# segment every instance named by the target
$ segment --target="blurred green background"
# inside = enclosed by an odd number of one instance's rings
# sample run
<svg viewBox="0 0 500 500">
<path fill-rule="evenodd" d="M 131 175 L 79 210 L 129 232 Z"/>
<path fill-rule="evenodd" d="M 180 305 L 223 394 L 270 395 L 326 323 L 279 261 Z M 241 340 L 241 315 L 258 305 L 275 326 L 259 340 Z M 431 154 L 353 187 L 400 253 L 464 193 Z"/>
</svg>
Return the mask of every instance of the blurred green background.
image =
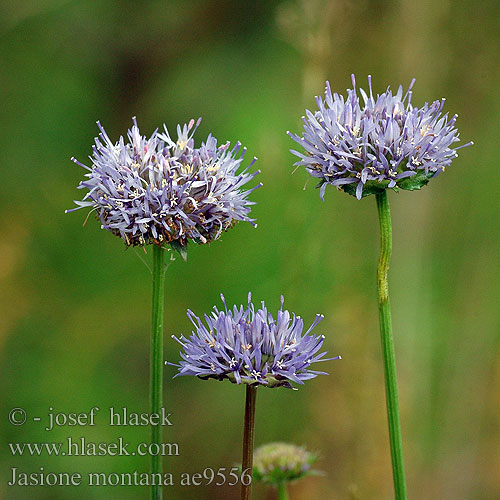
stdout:
<svg viewBox="0 0 500 500">
<path fill-rule="evenodd" d="M 344 93 L 354 72 L 361 87 L 372 73 L 376 92 L 417 78 L 413 104 L 447 96 L 446 111 L 459 113 L 458 125 L 464 142 L 474 140 L 447 171 L 420 192 L 390 193 L 394 230 L 394 251 L 390 275 L 409 494 L 411 500 L 495 500 L 500 498 L 499 168 L 500 102 L 500 1 L 338 1 L 306 0 L 252 2 L 199 0 L 131 1 L 1 0 L 0 13 L 2 152 L 0 271 L 0 353 L 2 402 L 0 499 L 148 499 L 145 488 L 7 488 L 11 466 L 27 471 L 115 471 L 148 470 L 145 457 L 12 458 L 5 443 L 16 441 L 56 441 L 84 435 L 90 441 L 109 441 L 121 436 L 133 442 L 148 439 L 148 429 L 98 427 L 47 432 L 36 422 L 13 428 L 7 421 L 8 410 L 19 405 L 31 415 L 46 416 L 49 406 L 61 411 L 87 411 L 93 406 L 147 410 L 150 309 L 150 277 L 141 259 L 92 219 L 82 228 L 85 211 L 63 214 L 82 193 L 75 188 L 85 172 L 68 160 L 72 156 L 85 160 L 97 131 L 95 120 L 100 119 L 113 139 L 126 132 L 135 114 L 145 135 L 164 122 L 171 127 L 202 115 L 198 143 L 211 131 L 220 140 L 241 140 L 258 160 L 264 187 L 253 194 L 258 230 L 242 223 L 209 246 L 191 247 L 188 263 L 176 260 L 166 274 L 165 359 L 177 361 L 178 348 L 169 335 L 191 332 L 185 309 L 203 313 L 219 302 L 220 291 L 230 303 L 246 301 L 247 291 L 276 311 L 282 293 L 288 307 L 310 322 L 319 311 L 326 317 L 319 330 L 327 336 L 327 350 L 344 358 L 329 365 L 330 377 L 318 377 L 296 392 L 280 389 L 260 391 L 257 409 L 256 445 L 278 439 L 305 445 L 320 452 L 323 476 L 306 479 L 292 489 L 292 499 L 381 500 L 393 497 L 376 303 L 375 272 L 379 238 L 374 197 L 358 200 L 329 188 L 322 203 L 312 181 L 304 192 L 307 175 L 301 170 L 292 176 L 292 142 L 284 132 L 301 130 L 300 117 L 329 79 L 333 89 Z M 174 415 L 174 426 L 165 432 L 165 440 L 179 443 L 181 455 L 165 459 L 165 469 L 174 473 L 231 466 L 240 460 L 244 389 L 231 384 L 187 378 L 173 379 L 175 368 L 165 369 L 165 405 Z M 166 491 L 166 499 L 238 499 L 238 488 L 174 486 Z M 255 499 L 273 499 L 272 492 L 257 486 Z"/>
</svg>

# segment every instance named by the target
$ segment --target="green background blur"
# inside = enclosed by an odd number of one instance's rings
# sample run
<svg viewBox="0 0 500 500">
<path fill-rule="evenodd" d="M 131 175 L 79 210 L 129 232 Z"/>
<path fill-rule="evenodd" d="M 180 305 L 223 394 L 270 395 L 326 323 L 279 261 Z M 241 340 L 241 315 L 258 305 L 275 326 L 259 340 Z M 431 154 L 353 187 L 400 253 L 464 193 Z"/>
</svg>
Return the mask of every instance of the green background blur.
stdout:
<svg viewBox="0 0 500 500">
<path fill-rule="evenodd" d="M 447 96 L 446 111 L 459 114 L 458 124 L 463 141 L 475 140 L 445 172 L 420 192 L 390 193 L 394 231 L 394 251 L 390 276 L 409 496 L 413 500 L 495 500 L 500 498 L 500 400 L 499 267 L 500 3 L 496 1 L 263 1 L 130 1 L 0 1 L 1 183 L 0 298 L 1 432 L 1 499 L 89 499 L 120 500 L 149 498 L 146 488 L 7 488 L 11 466 L 26 471 L 115 471 L 148 470 L 146 457 L 12 458 L 5 443 L 19 441 L 56 441 L 84 435 L 89 441 L 111 441 L 122 435 L 132 443 L 149 439 L 147 428 L 114 429 L 104 425 L 106 409 L 112 406 L 147 411 L 151 278 L 134 250 L 125 251 L 121 240 L 102 230 L 93 218 L 82 228 L 85 211 L 63 214 L 83 192 L 75 190 L 85 171 L 68 160 L 73 155 L 85 162 L 100 119 L 113 139 L 126 132 L 135 114 L 145 135 L 164 122 L 171 128 L 202 115 L 197 144 L 211 131 L 220 141 L 240 139 L 258 159 L 263 187 L 253 194 L 258 229 L 242 223 L 209 246 L 191 247 L 187 264 L 177 259 L 166 272 L 165 359 L 177 361 L 179 349 L 169 335 L 191 332 L 185 309 L 203 313 L 219 302 L 220 291 L 231 304 L 245 302 L 248 291 L 276 311 L 282 293 L 288 307 L 311 322 L 318 311 L 327 317 L 319 328 L 332 355 L 341 354 L 344 360 L 328 364 L 329 377 L 318 377 L 295 392 L 279 389 L 258 391 L 256 444 L 283 439 L 320 451 L 323 476 L 308 478 L 292 488 L 292 500 L 383 500 L 393 497 L 376 303 L 375 272 L 379 237 L 374 197 L 358 200 L 329 188 L 324 203 L 302 170 L 292 176 L 292 142 L 284 132 L 301 130 L 300 117 L 329 79 L 334 90 L 344 93 L 354 72 L 361 87 L 371 73 L 377 93 L 416 77 L 413 104 Z M 187 378 L 171 379 L 176 368 L 165 369 L 165 407 L 174 414 L 174 426 L 165 431 L 165 440 L 179 443 L 181 455 L 165 459 L 165 468 L 175 474 L 231 466 L 240 460 L 244 390 L 237 385 Z M 93 405 L 102 408 L 97 427 L 44 432 L 42 424 L 30 422 L 19 428 L 8 424 L 7 412 L 16 405 L 44 418 L 50 406 L 59 411 L 88 411 Z M 238 487 L 175 487 L 166 490 L 166 499 L 238 499 Z M 273 499 L 272 492 L 257 485 L 255 499 Z"/>
</svg>

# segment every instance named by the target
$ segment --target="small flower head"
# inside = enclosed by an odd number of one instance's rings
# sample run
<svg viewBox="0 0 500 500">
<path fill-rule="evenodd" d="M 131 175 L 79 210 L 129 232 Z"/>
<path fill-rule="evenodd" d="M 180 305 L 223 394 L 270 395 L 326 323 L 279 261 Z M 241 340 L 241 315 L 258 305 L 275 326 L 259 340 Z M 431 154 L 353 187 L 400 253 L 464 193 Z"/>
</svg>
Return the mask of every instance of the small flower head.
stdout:
<svg viewBox="0 0 500 500">
<path fill-rule="evenodd" d="M 189 338 L 172 336 L 183 346 L 178 375 L 193 375 L 203 379 L 212 378 L 219 380 L 227 379 L 234 383 L 271 387 L 284 386 L 292 389 L 292 383 L 302 384 L 307 380 L 326 373 L 308 369 L 312 364 L 319 361 L 324 361 L 325 352 L 320 352 L 324 339 L 323 335 L 316 336 L 309 334 L 322 319 L 323 315 L 318 315 L 309 329 L 303 334 L 303 320 L 283 308 L 283 297 L 276 318 L 268 312 L 264 302 L 258 310 L 252 305 L 250 293 L 247 307 L 241 306 L 228 309 L 223 296 L 224 309 L 220 311 L 215 307 L 211 315 L 205 315 L 205 323 L 189 310 L 188 315 L 195 328 Z"/>
<path fill-rule="evenodd" d="M 248 173 L 255 160 L 247 167 L 238 173 L 246 150 L 238 142 L 231 150 L 229 143 L 218 146 L 217 141 L 211 134 L 199 148 L 195 147 L 193 136 L 201 120 L 177 128 L 178 137 L 176 141 L 171 138 L 165 126 L 164 133 L 154 132 L 149 139 L 141 135 L 135 119 L 126 139 L 121 136 L 118 142 L 112 142 L 99 122 L 100 135 L 95 140 L 90 167 L 72 159 L 88 171 L 78 188 L 88 190 L 82 201 L 75 201 L 79 208 L 88 207 L 100 220 L 103 228 L 122 238 L 127 245 L 166 244 L 184 247 L 190 239 L 198 243 L 206 243 L 216 239 L 226 230 L 239 221 L 247 221 L 255 225 L 249 214 L 252 202 L 247 199 L 250 192 L 260 186 L 247 190 L 242 189 L 258 172 Z"/>
<path fill-rule="evenodd" d="M 327 81 L 324 99 L 317 97 L 318 110 L 313 113 L 306 109 L 303 135 L 299 136 L 288 132 L 291 138 L 305 149 L 305 153 L 291 150 L 300 160 L 294 164 L 304 166 L 310 175 L 319 179 L 322 200 L 327 185 L 332 185 L 360 198 L 387 188 L 412 190 L 419 189 L 433 177 L 442 172 L 458 156 L 457 150 L 473 143 L 456 147 L 455 143 L 459 140 L 459 134 L 455 126 L 457 115 L 450 117 L 442 113 L 445 98 L 419 108 L 411 104 L 413 80 L 405 94 L 401 85 L 395 95 L 389 88 L 383 93 L 374 97 L 369 75 L 369 94 L 359 88 L 364 104 L 358 97 L 354 75 L 352 75 L 353 89 L 347 90 L 347 98 L 332 92 Z"/>
<path fill-rule="evenodd" d="M 311 466 L 318 460 L 317 456 L 311 453 L 304 448 L 287 443 L 276 442 L 266 444 L 256 449 L 254 453 L 254 478 L 259 481 L 273 485 L 294 481 L 312 473 Z"/>
</svg>

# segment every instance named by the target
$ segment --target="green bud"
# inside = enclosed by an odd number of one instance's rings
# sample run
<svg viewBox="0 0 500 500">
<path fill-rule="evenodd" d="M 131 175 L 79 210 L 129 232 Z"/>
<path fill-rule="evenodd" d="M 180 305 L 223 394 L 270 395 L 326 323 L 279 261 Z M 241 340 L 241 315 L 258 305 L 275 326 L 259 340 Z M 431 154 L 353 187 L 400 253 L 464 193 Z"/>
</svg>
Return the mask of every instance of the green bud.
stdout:
<svg viewBox="0 0 500 500">
<path fill-rule="evenodd" d="M 317 456 L 311 453 L 304 448 L 287 443 L 279 442 L 265 444 L 254 451 L 254 463 L 253 474 L 255 480 L 274 485 L 291 482 L 316 472 L 311 469 L 311 465 L 317 461 Z"/>
</svg>

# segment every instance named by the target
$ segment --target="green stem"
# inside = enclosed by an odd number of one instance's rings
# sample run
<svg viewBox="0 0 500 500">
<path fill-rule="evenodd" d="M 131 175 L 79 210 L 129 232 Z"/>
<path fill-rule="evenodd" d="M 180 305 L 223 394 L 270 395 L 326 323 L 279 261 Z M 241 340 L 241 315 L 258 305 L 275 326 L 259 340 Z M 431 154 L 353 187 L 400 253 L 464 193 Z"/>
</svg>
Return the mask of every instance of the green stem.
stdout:
<svg viewBox="0 0 500 500">
<path fill-rule="evenodd" d="M 288 490 L 287 487 L 286 482 L 280 482 L 277 487 L 277 496 L 278 500 L 289 500 Z"/>
<path fill-rule="evenodd" d="M 257 387 L 252 385 L 246 385 L 246 396 L 245 409 L 244 426 L 243 445 L 242 468 L 242 477 L 246 477 L 241 483 L 241 500 L 251 500 L 252 482 L 247 480 L 248 476 L 252 477 L 253 463 L 254 435 L 255 425 L 255 412 Z"/>
<path fill-rule="evenodd" d="M 165 272 L 164 263 L 164 258 L 165 250 L 159 246 L 153 244 L 153 262 L 152 275 L 153 283 L 152 306 L 152 329 L 150 363 L 150 395 L 151 413 L 160 413 L 163 405 L 163 317 L 164 295 L 164 276 Z M 162 474 L 162 459 L 160 455 L 157 456 L 151 455 L 151 472 L 154 474 Z M 151 442 L 160 445 L 162 440 L 162 426 L 151 426 Z M 162 490 L 160 485 L 153 485 L 151 491 L 151 500 L 162 500 Z"/>
<path fill-rule="evenodd" d="M 380 242 L 380 253 L 377 272 L 380 329 L 384 362 L 386 398 L 394 487 L 396 500 L 407 500 L 402 444 L 402 439 L 400 419 L 395 355 L 392 331 L 391 316 L 388 286 L 388 271 L 392 248 L 392 230 L 390 209 L 386 189 L 382 192 L 376 194 L 376 198 L 379 216 L 381 237 Z"/>
</svg>

